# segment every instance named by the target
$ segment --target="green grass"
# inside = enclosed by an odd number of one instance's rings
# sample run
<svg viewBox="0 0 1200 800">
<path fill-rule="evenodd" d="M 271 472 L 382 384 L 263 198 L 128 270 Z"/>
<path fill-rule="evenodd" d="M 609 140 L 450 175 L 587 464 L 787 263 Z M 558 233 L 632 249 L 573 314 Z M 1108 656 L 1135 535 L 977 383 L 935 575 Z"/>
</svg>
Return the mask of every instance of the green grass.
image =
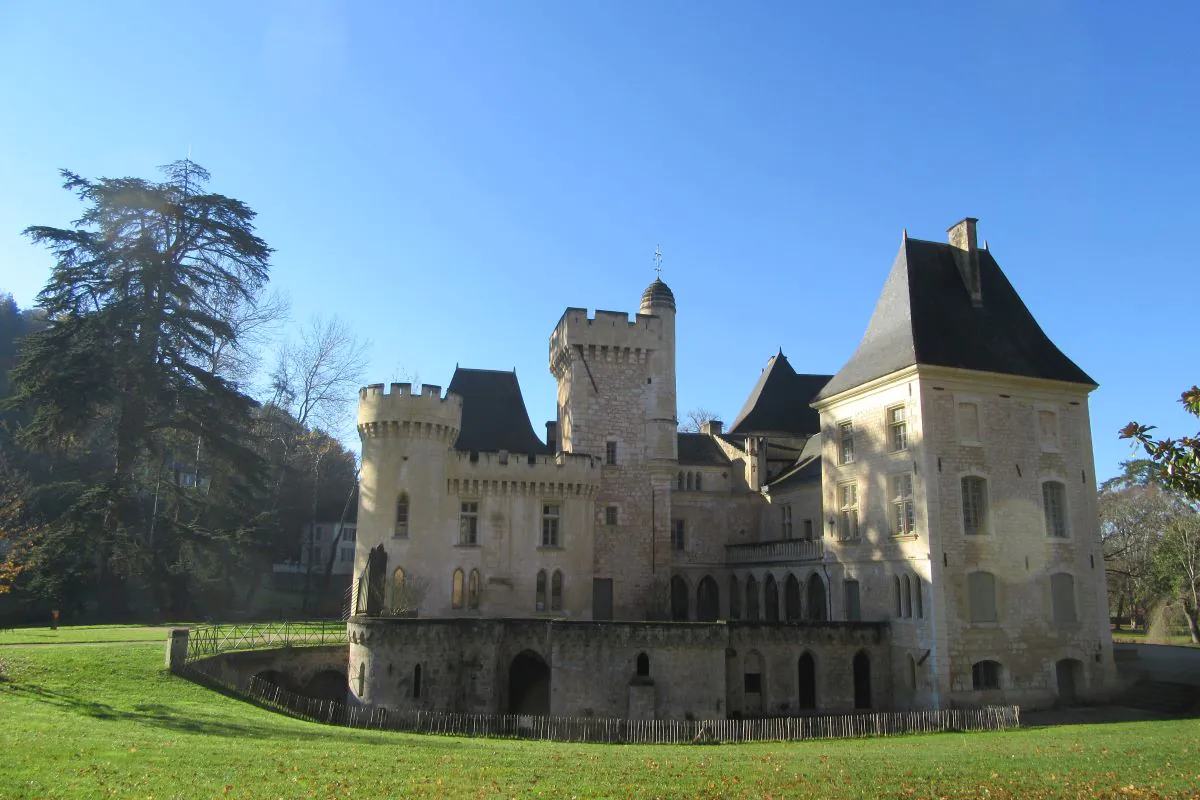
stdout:
<svg viewBox="0 0 1200 800">
<path fill-rule="evenodd" d="M 282 717 L 162 673 L 162 648 L 148 643 L 62 647 L 0 647 L 9 675 L 0 692 L 0 797 L 430 797 L 535 796 L 558 797 L 696 796 L 713 797 L 877 797 L 1186 796 L 1200 785 L 1200 720 L 1045 728 L 993 733 L 925 735 L 872 740 L 709 746 L 613 746 L 429 737 L 334 728 Z"/>
<path fill-rule="evenodd" d="M 29 627 L 6 630 L 0 630 L 0 647 L 7 645 L 38 644 L 67 644 L 153 641 L 163 643 L 171 626 L 111 625 L 97 625 L 59 626 L 57 630 L 53 630 L 47 625 L 40 627 Z"/>
</svg>

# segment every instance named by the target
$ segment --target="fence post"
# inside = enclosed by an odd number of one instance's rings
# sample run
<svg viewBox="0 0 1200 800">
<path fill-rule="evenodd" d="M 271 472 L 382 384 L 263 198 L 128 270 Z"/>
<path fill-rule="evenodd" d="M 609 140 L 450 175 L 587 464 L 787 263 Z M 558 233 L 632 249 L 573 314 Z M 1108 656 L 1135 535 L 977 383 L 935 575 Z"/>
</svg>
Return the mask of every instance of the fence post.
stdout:
<svg viewBox="0 0 1200 800">
<path fill-rule="evenodd" d="M 172 628 L 169 633 L 166 644 L 165 665 L 172 673 L 179 674 L 183 669 L 187 659 L 189 636 L 189 628 Z"/>
</svg>

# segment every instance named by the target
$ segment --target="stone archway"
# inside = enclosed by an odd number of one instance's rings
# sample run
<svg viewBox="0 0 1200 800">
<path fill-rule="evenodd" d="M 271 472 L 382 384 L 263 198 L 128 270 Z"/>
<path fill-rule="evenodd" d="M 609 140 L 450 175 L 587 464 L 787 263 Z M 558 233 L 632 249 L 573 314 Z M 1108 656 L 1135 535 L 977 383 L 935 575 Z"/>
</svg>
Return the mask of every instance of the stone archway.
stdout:
<svg viewBox="0 0 1200 800">
<path fill-rule="evenodd" d="M 315 675 L 307 682 L 299 693 L 304 696 L 321 700 L 345 703 L 349 692 L 349 684 L 347 674 L 336 670 L 323 670 Z"/>
<path fill-rule="evenodd" d="M 508 687 L 508 704 L 507 713 L 538 715 L 548 715 L 550 711 L 550 699 L 551 669 L 542 656 L 534 651 L 526 650 L 518 654 L 510 664 Z"/>
<path fill-rule="evenodd" d="M 790 622 L 800 621 L 801 617 L 801 593 L 799 583 L 795 576 L 789 573 L 785 581 L 785 619 Z"/>
<path fill-rule="evenodd" d="M 715 580 L 710 576 L 705 576 L 700 582 L 697 589 L 697 600 L 696 615 L 698 620 L 707 622 L 716 621 L 720 614 L 720 605 L 719 588 Z"/>
<path fill-rule="evenodd" d="M 821 577 L 815 573 L 809 576 L 807 583 L 807 603 L 808 619 L 812 621 L 824 621 L 828 618 L 827 611 L 825 584 Z"/>
</svg>

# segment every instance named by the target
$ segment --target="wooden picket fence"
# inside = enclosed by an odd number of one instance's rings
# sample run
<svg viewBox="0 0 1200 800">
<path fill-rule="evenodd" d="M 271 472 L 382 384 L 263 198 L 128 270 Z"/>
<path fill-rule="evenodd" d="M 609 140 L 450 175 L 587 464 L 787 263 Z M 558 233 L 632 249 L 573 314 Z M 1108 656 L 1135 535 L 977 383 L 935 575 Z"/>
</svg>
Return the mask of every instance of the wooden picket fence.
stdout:
<svg viewBox="0 0 1200 800">
<path fill-rule="evenodd" d="M 510 714 L 500 715 L 373 709 L 305 697 L 255 677 L 242 691 L 256 702 L 297 717 L 323 723 L 358 728 L 460 736 L 551 740 L 575 742 L 657 744 L 720 743 L 876 737 L 901 734 L 955 731 L 992 731 L 1019 727 L 1019 707 L 1009 706 L 902 712 L 872 712 L 751 719 L 678 720 L 644 720 L 586 717 L 560 717 Z"/>
</svg>

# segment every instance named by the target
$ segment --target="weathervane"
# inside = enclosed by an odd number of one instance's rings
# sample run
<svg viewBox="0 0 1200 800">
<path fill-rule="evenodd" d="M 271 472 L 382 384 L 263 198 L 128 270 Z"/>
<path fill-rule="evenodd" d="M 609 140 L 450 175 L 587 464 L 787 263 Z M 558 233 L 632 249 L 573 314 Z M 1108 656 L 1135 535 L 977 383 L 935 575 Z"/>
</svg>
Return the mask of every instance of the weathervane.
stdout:
<svg viewBox="0 0 1200 800">
<path fill-rule="evenodd" d="M 660 245 L 657 245 L 654 253 L 654 259 L 656 275 L 657 280 L 661 280 L 661 273 L 662 269 L 661 265 L 662 261 L 662 254 Z"/>
</svg>

